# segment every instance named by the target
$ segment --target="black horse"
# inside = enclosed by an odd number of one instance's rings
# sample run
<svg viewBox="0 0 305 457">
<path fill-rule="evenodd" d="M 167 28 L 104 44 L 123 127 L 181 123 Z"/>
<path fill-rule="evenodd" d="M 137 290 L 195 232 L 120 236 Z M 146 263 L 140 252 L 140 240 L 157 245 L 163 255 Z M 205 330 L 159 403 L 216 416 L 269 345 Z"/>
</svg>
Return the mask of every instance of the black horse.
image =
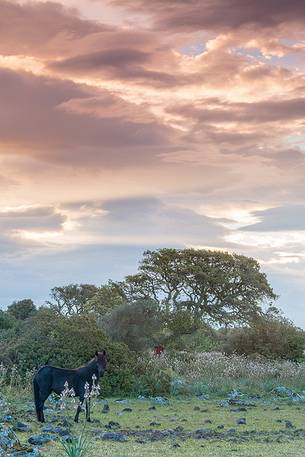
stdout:
<svg viewBox="0 0 305 457">
<path fill-rule="evenodd" d="M 84 386 L 88 383 L 90 393 L 94 381 L 97 383 L 99 379 L 104 373 L 106 369 L 106 351 L 101 352 L 96 352 L 94 358 L 85 366 L 75 369 L 67 369 L 59 368 L 47 365 L 40 368 L 36 373 L 33 379 L 33 386 L 35 407 L 38 421 L 43 422 L 45 421 L 43 411 L 44 403 L 51 393 L 54 392 L 59 395 L 64 391 L 66 382 L 68 384 L 69 389 L 73 388 L 76 397 L 79 397 L 80 402 L 77 409 L 74 421 L 78 422 L 79 415 L 85 399 L 86 387 Z M 86 418 L 90 423 L 90 398 L 85 401 L 86 407 Z"/>
</svg>

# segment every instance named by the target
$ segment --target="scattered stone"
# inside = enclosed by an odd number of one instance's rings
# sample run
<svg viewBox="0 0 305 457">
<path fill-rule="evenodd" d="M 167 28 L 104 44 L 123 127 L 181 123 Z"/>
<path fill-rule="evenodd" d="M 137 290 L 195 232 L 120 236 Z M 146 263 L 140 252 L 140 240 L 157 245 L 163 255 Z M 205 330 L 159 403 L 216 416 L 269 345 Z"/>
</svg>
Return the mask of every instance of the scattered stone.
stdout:
<svg viewBox="0 0 305 457">
<path fill-rule="evenodd" d="M 152 406 L 147 409 L 149 410 L 156 410 L 156 407 L 154 406 Z"/>
<path fill-rule="evenodd" d="M 239 425 L 246 425 L 246 418 L 241 418 L 237 419 L 236 423 Z"/>
<path fill-rule="evenodd" d="M 224 429 L 224 425 L 222 424 L 220 425 L 218 425 L 217 428 L 221 430 L 222 429 Z"/>
<path fill-rule="evenodd" d="M 114 421 L 109 421 L 109 423 L 105 425 L 105 429 L 106 428 L 110 430 L 117 429 L 121 427 L 119 423 Z"/>
<path fill-rule="evenodd" d="M 32 431 L 31 427 L 28 425 L 18 421 L 14 424 L 13 430 L 19 432 L 31 433 Z"/>
<path fill-rule="evenodd" d="M 175 432 L 180 433 L 185 429 L 181 426 L 177 426 L 174 430 Z"/>
<path fill-rule="evenodd" d="M 128 399 L 118 399 L 113 401 L 116 403 L 123 404 L 128 404 Z"/>
<path fill-rule="evenodd" d="M 288 398 L 293 401 L 296 402 L 304 402 L 305 400 L 305 393 L 304 391 L 300 394 L 296 392 L 291 389 L 287 388 L 284 386 L 278 386 L 272 391 L 275 393 L 279 396 Z"/>
<path fill-rule="evenodd" d="M 208 400 L 209 398 L 210 397 L 206 394 L 200 394 L 202 395 L 198 395 L 197 398 L 199 400 Z"/>
<path fill-rule="evenodd" d="M 195 439 L 199 439 L 206 438 L 212 435 L 213 433 L 213 431 L 211 429 L 207 428 L 200 428 L 202 429 L 197 429 L 193 434 L 193 436 Z"/>
<path fill-rule="evenodd" d="M 158 405 L 165 406 L 169 405 L 169 400 L 167 398 L 161 397 L 155 397 L 151 399 L 153 400 L 152 401 Z"/>
<path fill-rule="evenodd" d="M 67 428 L 65 428 L 59 426 L 55 427 L 51 425 L 46 425 L 41 428 L 42 432 L 49 433 L 58 434 L 62 436 L 68 435 L 69 431 Z"/>
<path fill-rule="evenodd" d="M 128 440 L 127 436 L 121 433 L 115 432 L 105 432 L 101 434 L 101 439 L 103 440 L 107 440 L 119 442 L 125 442 Z"/>
<path fill-rule="evenodd" d="M 127 407 L 123 409 L 122 412 L 132 412 L 133 411 L 132 408 Z"/>
<path fill-rule="evenodd" d="M 52 436 L 51 436 L 47 434 L 39 434 L 37 435 L 32 435 L 28 440 L 29 443 L 35 445 L 42 445 L 47 443 L 53 440 Z"/>
<path fill-rule="evenodd" d="M 102 411 L 103 414 L 105 414 L 109 412 L 110 410 L 109 405 L 108 404 L 104 404 Z"/>
<path fill-rule="evenodd" d="M 37 457 L 39 454 L 38 450 L 27 445 L 23 445 L 21 444 L 13 430 L 11 429 L 0 425 L 0 456 L 2 457 L 6 456 L 7 457 Z"/>
<path fill-rule="evenodd" d="M 39 457 L 39 452 L 38 448 L 34 448 L 33 450 L 25 451 L 18 451 L 6 454 L 6 457 Z"/>
<path fill-rule="evenodd" d="M 287 421 L 286 419 L 285 424 L 286 429 L 290 429 L 295 427 L 294 426 L 292 422 L 288 420 Z"/>
<path fill-rule="evenodd" d="M 19 442 L 16 435 L 15 434 L 11 429 L 4 427 L 0 425 L 0 449 L 4 450 L 5 451 L 11 448 L 19 443 Z"/>
<path fill-rule="evenodd" d="M 173 446 L 175 448 L 179 448 L 182 446 L 178 443 L 174 443 Z"/>
<path fill-rule="evenodd" d="M 194 411 L 200 411 L 200 407 L 199 406 L 195 406 L 194 409 Z"/>
<path fill-rule="evenodd" d="M 206 424 L 212 424 L 212 421 L 209 419 L 207 419 L 203 422 Z"/>
<path fill-rule="evenodd" d="M 218 402 L 217 400 L 217 404 L 219 407 L 223 407 L 224 408 L 229 407 L 229 401 L 227 400 L 219 400 Z"/>
<path fill-rule="evenodd" d="M 161 424 L 162 423 L 154 422 L 154 421 L 149 424 L 151 426 L 160 426 Z"/>
</svg>

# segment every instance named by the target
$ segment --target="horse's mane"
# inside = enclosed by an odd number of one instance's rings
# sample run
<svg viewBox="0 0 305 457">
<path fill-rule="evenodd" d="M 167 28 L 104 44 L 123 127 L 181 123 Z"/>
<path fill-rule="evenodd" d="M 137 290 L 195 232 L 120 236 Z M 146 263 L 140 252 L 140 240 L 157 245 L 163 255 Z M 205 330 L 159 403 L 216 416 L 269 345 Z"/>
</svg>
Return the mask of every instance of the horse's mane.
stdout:
<svg viewBox="0 0 305 457">
<path fill-rule="evenodd" d="M 74 369 L 77 370 L 83 368 L 85 368 L 95 361 L 95 357 L 93 357 L 90 361 Z"/>
</svg>

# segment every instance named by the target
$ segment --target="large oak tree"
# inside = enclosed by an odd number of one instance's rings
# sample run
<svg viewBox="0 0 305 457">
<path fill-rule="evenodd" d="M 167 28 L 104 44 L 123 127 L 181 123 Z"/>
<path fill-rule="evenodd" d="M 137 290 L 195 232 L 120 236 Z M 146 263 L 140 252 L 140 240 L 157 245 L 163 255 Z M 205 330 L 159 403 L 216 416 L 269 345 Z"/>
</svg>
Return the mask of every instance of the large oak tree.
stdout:
<svg viewBox="0 0 305 457">
<path fill-rule="evenodd" d="M 244 256 L 221 251 L 186 249 L 170 249 L 166 248 L 154 251 L 145 251 L 137 274 L 127 276 L 124 281 L 119 284 L 129 302 L 139 299 L 153 299 L 168 313 L 181 309 L 189 310 L 195 319 L 225 325 L 250 322 L 254 317 L 263 313 L 264 305 L 268 306 L 275 300 L 276 296 L 259 264 L 255 259 Z"/>
</svg>

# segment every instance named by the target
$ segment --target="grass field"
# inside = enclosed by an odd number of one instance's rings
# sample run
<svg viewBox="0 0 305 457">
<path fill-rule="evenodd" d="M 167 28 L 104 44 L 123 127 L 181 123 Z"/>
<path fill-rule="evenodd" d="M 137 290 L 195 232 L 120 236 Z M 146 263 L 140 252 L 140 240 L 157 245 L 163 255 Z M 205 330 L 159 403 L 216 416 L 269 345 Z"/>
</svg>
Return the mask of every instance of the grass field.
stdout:
<svg viewBox="0 0 305 457">
<path fill-rule="evenodd" d="M 126 403 L 117 403 L 114 398 L 107 401 L 111 410 L 106 414 L 102 413 L 103 403 L 96 403 L 92 416 L 93 422 L 85 425 L 83 419 L 78 425 L 72 424 L 73 411 L 55 411 L 50 409 L 47 415 L 47 423 L 57 426 L 65 417 L 71 424 L 71 435 L 84 434 L 90 442 L 90 451 L 87 457 L 135 457 L 212 456 L 282 456 L 305 457 L 305 405 L 282 399 L 262 399 L 255 401 L 255 406 L 240 407 L 239 405 L 219 406 L 217 399 L 209 400 L 192 399 L 170 399 L 168 406 L 156 406 L 152 409 L 153 404 L 150 400 L 128 399 Z M 32 433 L 18 433 L 20 440 L 26 442 L 29 436 L 41 432 L 41 426 L 36 422 L 29 397 L 18 398 L 10 397 L 10 411 L 13 417 L 31 426 Z M 101 440 L 101 433 L 107 431 L 106 427 L 111 421 L 119 424 L 112 431 L 123 433 L 127 439 L 124 443 Z M 42 456 L 57 457 L 61 455 L 61 444 L 57 441 L 53 441 L 41 448 Z M 237 424 L 240 419 L 246 424 Z"/>
</svg>

